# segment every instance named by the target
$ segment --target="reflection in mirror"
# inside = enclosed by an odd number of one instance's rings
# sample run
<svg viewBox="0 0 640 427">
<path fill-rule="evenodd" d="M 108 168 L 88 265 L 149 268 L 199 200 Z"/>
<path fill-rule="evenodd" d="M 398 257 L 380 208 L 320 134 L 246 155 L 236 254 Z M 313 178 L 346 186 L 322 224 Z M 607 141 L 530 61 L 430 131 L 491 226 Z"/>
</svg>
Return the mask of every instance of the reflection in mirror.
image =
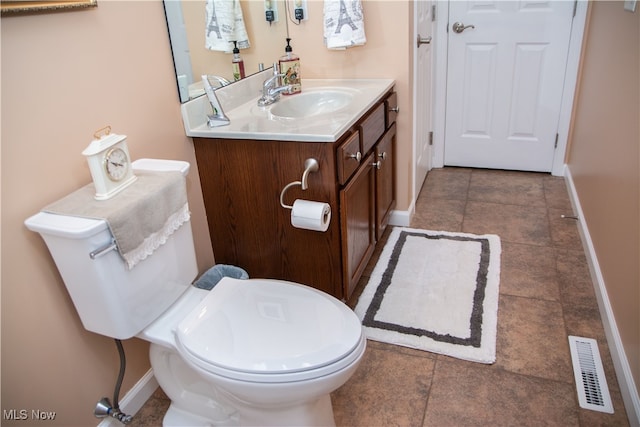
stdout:
<svg viewBox="0 0 640 427">
<path fill-rule="evenodd" d="M 207 3 L 214 0 L 164 0 L 165 11 L 173 56 L 180 101 L 183 103 L 204 93 L 200 76 L 205 74 L 219 76 L 233 83 L 232 53 L 206 49 L 205 36 L 207 30 L 206 13 Z M 284 0 L 272 1 L 277 11 L 277 21 L 267 22 L 265 16 L 265 2 L 254 0 L 239 0 L 250 46 L 240 50 L 247 76 L 258 71 L 260 63 L 268 68 L 283 55 L 287 36 L 285 7 Z"/>
</svg>

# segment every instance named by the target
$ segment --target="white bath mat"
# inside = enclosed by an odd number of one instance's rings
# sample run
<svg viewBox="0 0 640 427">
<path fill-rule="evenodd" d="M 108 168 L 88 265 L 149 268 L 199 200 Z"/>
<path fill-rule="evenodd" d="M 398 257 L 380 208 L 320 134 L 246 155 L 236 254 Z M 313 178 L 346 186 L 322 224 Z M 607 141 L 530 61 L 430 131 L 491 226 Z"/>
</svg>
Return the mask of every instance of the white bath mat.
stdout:
<svg viewBox="0 0 640 427">
<path fill-rule="evenodd" d="M 369 339 L 432 352 L 471 361 L 489 364 L 495 362 L 501 245 L 497 235 L 475 235 L 463 233 L 439 232 L 399 227 L 393 229 L 370 278 L 354 310 L 362 322 Z"/>
</svg>

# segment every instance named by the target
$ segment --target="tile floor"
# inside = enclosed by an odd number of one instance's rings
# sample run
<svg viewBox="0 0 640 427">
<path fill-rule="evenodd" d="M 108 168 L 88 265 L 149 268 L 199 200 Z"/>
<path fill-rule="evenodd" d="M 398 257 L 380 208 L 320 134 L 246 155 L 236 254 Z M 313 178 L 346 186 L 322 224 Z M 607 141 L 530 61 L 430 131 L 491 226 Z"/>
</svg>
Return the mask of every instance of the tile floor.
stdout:
<svg viewBox="0 0 640 427">
<path fill-rule="evenodd" d="M 421 351 L 370 341 L 359 369 L 347 383 L 332 394 L 336 424 L 340 426 L 527 426 L 554 425 L 561 426 L 628 425 L 598 310 L 586 260 L 574 220 L 560 218 L 562 214 L 573 214 L 563 179 L 546 174 L 455 168 L 431 170 L 420 194 L 411 227 L 435 230 L 500 235 L 502 243 L 502 258 L 497 343 L 497 361 L 492 365 L 483 365 Z M 569 334 L 597 339 L 615 409 L 612 415 L 580 409 L 577 400 L 567 338 Z M 130 426 L 139 427 L 159 426 L 169 401 L 159 389 L 136 416 Z M 381 248 L 382 243 L 370 263 L 349 305 L 355 306 L 359 292 L 365 285 Z"/>
</svg>

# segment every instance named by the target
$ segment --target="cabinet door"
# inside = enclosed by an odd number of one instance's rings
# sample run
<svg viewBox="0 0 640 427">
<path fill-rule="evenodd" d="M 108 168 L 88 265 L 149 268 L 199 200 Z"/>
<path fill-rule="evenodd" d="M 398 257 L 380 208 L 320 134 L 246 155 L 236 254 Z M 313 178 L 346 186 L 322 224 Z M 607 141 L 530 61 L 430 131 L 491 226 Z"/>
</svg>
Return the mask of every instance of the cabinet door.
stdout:
<svg viewBox="0 0 640 427">
<path fill-rule="evenodd" d="M 395 206 L 396 200 L 395 187 L 395 165 L 396 125 L 394 122 L 377 145 L 375 150 L 376 174 L 376 240 L 380 239 L 388 224 L 390 215 Z"/>
<path fill-rule="evenodd" d="M 349 298 L 353 292 L 375 248 L 375 169 L 372 165 L 374 158 L 373 152 L 364 159 L 362 166 L 340 193 L 341 210 L 340 214 L 342 241 L 343 278 L 345 300 Z"/>
</svg>

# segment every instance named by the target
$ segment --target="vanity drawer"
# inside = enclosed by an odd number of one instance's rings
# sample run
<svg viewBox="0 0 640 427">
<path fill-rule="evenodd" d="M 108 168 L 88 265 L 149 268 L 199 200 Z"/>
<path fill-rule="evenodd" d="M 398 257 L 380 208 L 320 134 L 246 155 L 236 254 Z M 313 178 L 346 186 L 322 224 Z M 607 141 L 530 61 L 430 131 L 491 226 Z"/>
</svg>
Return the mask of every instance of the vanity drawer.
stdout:
<svg viewBox="0 0 640 427">
<path fill-rule="evenodd" d="M 393 91 L 385 100 L 385 114 L 386 128 L 388 129 L 396 120 L 397 112 L 398 114 L 397 93 Z"/>
<path fill-rule="evenodd" d="M 362 155 L 368 153 L 385 131 L 385 104 L 382 103 L 372 111 L 360 124 L 360 131 L 362 143 Z"/>
<path fill-rule="evenodd" d="M 360 162 L 363 156 L 360 150 L 360 133 L 356 131 L 343 143 L 337 148 L 337 167 L 339 184 L 344 185 L 360 165 Z"/>
</svg>

